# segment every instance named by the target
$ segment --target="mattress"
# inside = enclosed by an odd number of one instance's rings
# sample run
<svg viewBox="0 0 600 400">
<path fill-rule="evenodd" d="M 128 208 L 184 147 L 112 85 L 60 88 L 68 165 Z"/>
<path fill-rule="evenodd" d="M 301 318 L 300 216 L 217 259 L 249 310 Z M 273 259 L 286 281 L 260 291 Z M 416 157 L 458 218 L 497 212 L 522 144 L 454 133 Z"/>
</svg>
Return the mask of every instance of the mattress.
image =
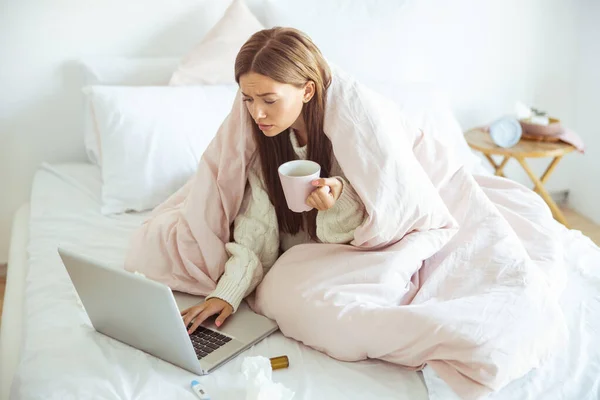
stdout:
<svg viewBox="0 0 600 400">
<path fill-rule="evenodd" d="M 8 399 L 10 387 L 19 358 L 22 340 L 23 324 L 23 307 L 25 280 L 28 268 L 27 252 L 26 248 L 28 243 L 30 207 L 28 202 L 21 206 L 15 214 L 12 225 L 8 264 L 8 269 L 2 316 L 2 323 L 0 331 L 0 400 Z"/>
<path fill-rule="evenodd" d="M 82 399 L 91 398 L 114 399 L 196 399 L 189 389 L 190 380 L 199 378 L 184 370 L 95 332 L 80 302 L 56 251 L 57 246 L 63 245 L 105 264 L 120 268 L 126 252 L 129 235 L 145 218 L 145 214 L 130 214 L 107 217 L 100 214 L 101 175 L 97 167 L 86 164 L 46 165 L 36 173 L 32 189 L 29 252 L 29 271 L 25 287 L 24 342 L 11 391 L 11 399 Z M 428 367 L 422 373 L 406 371 L 400 367 L 376 360 L 348 363 L 335 360 L 286 337 L 277 332 L 254 346 L 210 375 L 200 379 L 215 399 L 245 399 L 244 382 L 239 369 L 245 356 L 261 355 L 268 357 L 288 355 L 291 367 L 273 372 L 273 379 L 296 392 L 294 399 L 414 399 L 451 400 L 457 398 Z M 600 399 L 600 249 L 579 232 L 565 229 L 562 237 L 569 267 L 561 304 L 569 324 L 570 341 L 541 366 L 492 396 L 493 400 L 540 399 Z"/>
<path fill-rule="evenodd" d="M 100 214 L 101 176 L 98 167 L 88 164 L 44 164 L 35 175 L 32 189 L 29 252 L 29 270 L 25 290 L 25 325 L 23 347 L 11 390 L 11 399 L 135 399 L 198 399 L 189 389 L 192 379 L 200 379 L 214 399 L 245 399 L 244 381 L 241 372 L 241 363 L 246 356 L 262 355 L 268 357 L 288 355 L 291 367 L 273 372 L 273 380 L 281 383 L 296 393 L 293 399 L 363 399 L 366 388 L 370 398 L 387 399 L 428 399 L 422 375 L 376 360 L 352 363 L 340 362 L 307 347 L 276 332 L 243 353 L 208 376 L 200 378 L 191 373 L 94 331 L 57 253 L 57 246 L 64 246 L 110 266 L 121 267 L 125 256 L 129 235 L 145 219 L 145 214 L 130 214 L 107 217 Z"/>
</svg>

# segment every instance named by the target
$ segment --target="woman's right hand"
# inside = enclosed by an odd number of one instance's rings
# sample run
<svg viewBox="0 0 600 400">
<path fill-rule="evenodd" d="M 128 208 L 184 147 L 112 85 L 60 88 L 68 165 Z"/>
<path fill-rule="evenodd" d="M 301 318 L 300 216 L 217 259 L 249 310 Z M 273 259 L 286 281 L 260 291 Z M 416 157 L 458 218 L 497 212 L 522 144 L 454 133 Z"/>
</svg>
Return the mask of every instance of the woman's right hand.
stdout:
<svg viewBox="0 0 600 400">
<path fill-rule="evenodd" d="M 220 327 L 225 320 L 233 313 L 233 308 L 230 304 L 223 300 L 218 298 L 211 298 L 203 302 L 180 312 L 183 317 L 184 326 L 188 326 L 193 319 L 195 321 L 188 330 L 188 334 L 192 334 L 202 322 L 212 315 L 219 314 L 215 323 L 217 327 Z"/>
</svg>

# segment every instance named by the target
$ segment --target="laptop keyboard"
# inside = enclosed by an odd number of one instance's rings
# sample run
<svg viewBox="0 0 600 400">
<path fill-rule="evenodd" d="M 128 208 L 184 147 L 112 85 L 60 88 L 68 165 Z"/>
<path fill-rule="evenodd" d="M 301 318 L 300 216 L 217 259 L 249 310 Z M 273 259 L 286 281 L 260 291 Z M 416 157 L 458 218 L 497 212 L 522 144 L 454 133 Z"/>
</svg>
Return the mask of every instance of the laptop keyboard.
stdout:
<svg viewBox="0 0 600 400">
<path fill-rule="evenodd" d="M 231 341 L 231 338 L 215 331 L 199 326 L 190 336 L 195 352 L 199 359 L 204 357 Z"/>
</svg>

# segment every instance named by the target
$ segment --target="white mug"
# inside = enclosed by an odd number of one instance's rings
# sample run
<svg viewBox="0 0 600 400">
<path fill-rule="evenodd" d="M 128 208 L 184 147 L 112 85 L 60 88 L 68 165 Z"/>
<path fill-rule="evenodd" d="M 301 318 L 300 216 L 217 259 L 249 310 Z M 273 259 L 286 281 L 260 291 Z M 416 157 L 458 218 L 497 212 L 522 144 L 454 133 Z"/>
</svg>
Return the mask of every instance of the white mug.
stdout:
<svg viewBox="0 0 600 400">
<path fill-rule="evenodd" d="M 312 185 L 313 181 L 320 178 L 321 167 L 318 163 L 307 160 L 294 160 L 283 164 L 278 168 L 278 172 L 287 204 L 289 209 L 295 212 L 303 212 L 312 210 L 313 209 L 305 203 L 308 197 L 316 187 Z"/>
</svg>

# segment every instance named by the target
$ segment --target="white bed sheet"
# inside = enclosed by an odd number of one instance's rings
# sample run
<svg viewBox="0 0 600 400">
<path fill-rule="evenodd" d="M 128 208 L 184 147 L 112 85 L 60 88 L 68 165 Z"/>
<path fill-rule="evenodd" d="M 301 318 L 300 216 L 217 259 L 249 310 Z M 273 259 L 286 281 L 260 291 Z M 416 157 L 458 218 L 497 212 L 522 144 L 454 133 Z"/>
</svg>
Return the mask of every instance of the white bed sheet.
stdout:
<svg viewBox="0 0 600 400">
<path fill-rule="evenodd" d="M 190 382 L 198 376 L 95 332 L 81 304 L 56 251 L 58 245 L 66 246 L 109 265 L 120 268 L 124 258 L 129 234 L 143 219 L 145 215 L 125 215 L 106 217 L 100 214 L 101 175 L 97 167 L 87 164 L 66 164 L 51 166 L 46 164 L 36 173 L 32 190 L 29 252 L 30 266 L 25 289 L 25 327 L 23 348 L 11 391 L 11 399 L 191 399 L 196 398 L 189 388 Z M 404 370 L 396 366 L 375 360 L 355 363 L 339 362 L 287 338 L 278 331 L 213 373 L 200 379 L 214 399 L 240 399 L 245 397 L 240 369 L 241 361 L 248 355 L 276 356 L 286 354 L 291 361 L 288 369 L 275 371 L 272 377 L 297 393 L 294 399 L 361 399 L 365 398 L 426 400 L 427 391 L 421 374 Z"/>
<path fill-rule="evenodd" d="M 144 215 L 125 215 L 108 218 L 100 214 L 100 171 L 93 165 L 72 164 L 53 166 L 46 165 L 36 174 L 31 201 L 30 244 L 30 268 L 26 286 L 24 346 L 12 390 L 12 399 L 77 399 L 98 398 L 107 399 L 160 398 L 195 399 L 189 388 L 189 382 L 197 376 L 95 332 L 77 298 L 73 288 L 56 252 L 57 244 L 66 245 L 86 255 L 119 268 L 124 258 L 129 234 L 143 219 Z M 456 398 L 442 381 L 426 368 L 423 375 L 375 360 L 355 363 L 339 362 L 284 337 L 277 332 L 209 376 L 201 378 L 215 399 L 244 399 L 240 369 L 241 360 L 248 355 L 263 355 L 268 357 L 287 354 L 291 364 L 289 369 L 276 371 L 273 378 L 296 392 L 295 399 L 418 399 L 451 400 Z M 570 268 L 566 288 L 560 300 L 569 322 L 570 340 L 551 360 L 492 396 L 493 400 L 576 399 L 600 399 L 600 249 L 578 232 L 565 230 L 563 239 Z"/>
</svg>

